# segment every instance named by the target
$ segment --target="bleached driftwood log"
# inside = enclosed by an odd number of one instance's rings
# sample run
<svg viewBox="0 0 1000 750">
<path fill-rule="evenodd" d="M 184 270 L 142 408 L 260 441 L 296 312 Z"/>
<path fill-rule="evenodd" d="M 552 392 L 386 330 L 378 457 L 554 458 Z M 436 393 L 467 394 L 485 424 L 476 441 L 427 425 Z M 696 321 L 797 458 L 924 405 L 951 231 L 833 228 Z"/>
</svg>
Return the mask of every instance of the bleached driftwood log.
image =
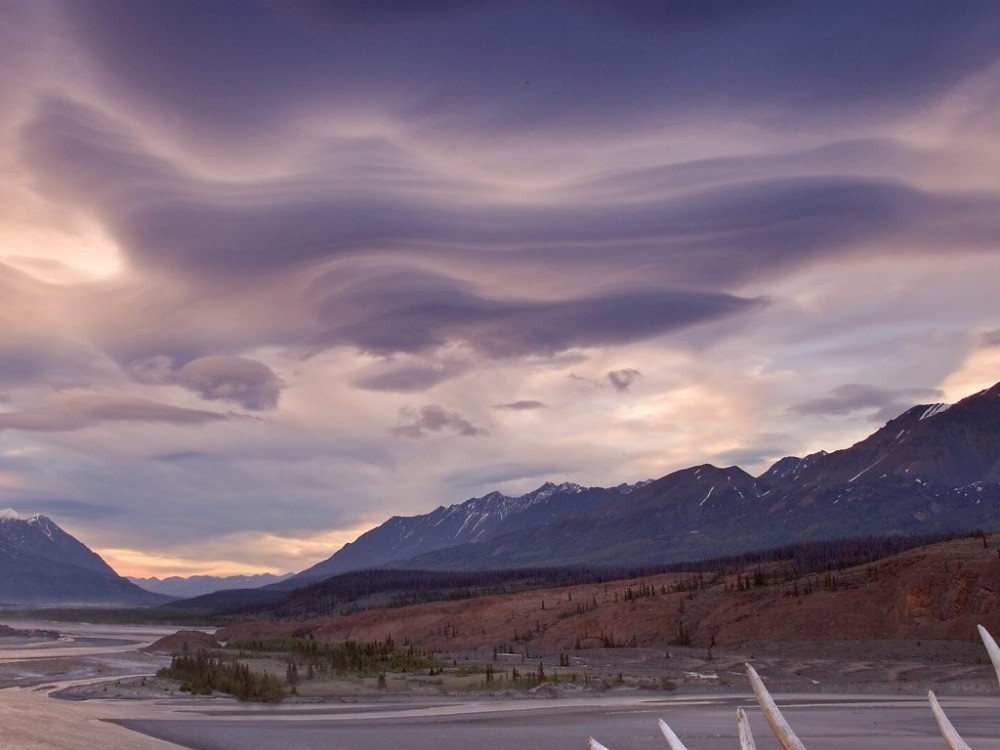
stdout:
<svg viewBox="0 0 1000 750">
<path fill-rule="evenodd" d="M 756 699 L 772 731 L 784 750 L 807 750 L 783 716 L 760 677 L 751 665 L 747 664 L 747 676 Z M 931 690 L 928 694 L 931 709 L 949 750 L 973 750 L 959 734 L 949 720 L 933 692 Z M 744 709 L 737 708 L 737 723 L 741 750 L 757 750 Z M 1000 648 L 987 630 L 980 625 L 978 629 L 1000 683 Z M 671 750 L 688 750 L 666 722 L 661 719 L 658 724 Z M 591 737 L 589 741 L 590 750 L 609 750 Z"/>
<path fill-rule="evenodd" d="M 659 721 L 659 727 L 667 742 L 670 750 L 687 750 L 685 746 L 667 724 L 661 719 Z"/>
<path fill-rule="evenodd" d="M 804 746 L 783 716 L 754 668 L 747 663 L 746 668 L 751 687 L 766 719 L 776 737 L 784 750 L 806 750 Z"/>
<path fill-rule="evenodd" d="M 941 707 L 932 690 L 928 694 L 932 711 L 949 750 L 972 750 L 970 746 L 965 742 L 955 729 Z"/>
<path fill-rule="evenodd" d="M 744 708 L 740 707 L 737 710 L 737 720 L 740 743 L 741 750 L 756 750 L 756 746 L 751 732 Z"/>
<path fill-rule="evenodd" d="M 933 713 L 949 750 L 973 750 L 970 746 L 966 743 L 956 730 L 940 705 L 933 691 L 929 691 L 928 696 Z M 980 624 L 977 628 L 997 675 L 1000 682 L 1000 649 L 992 635 Z"/>
<path fill-rule="evenodd" d="M 986 648 L 988 654 L 996 672 L 999 682 L 1000 680 L 1000 650 L 996 642 L 987 630 L 981 624 L 977 628 Z"/>
</svg>

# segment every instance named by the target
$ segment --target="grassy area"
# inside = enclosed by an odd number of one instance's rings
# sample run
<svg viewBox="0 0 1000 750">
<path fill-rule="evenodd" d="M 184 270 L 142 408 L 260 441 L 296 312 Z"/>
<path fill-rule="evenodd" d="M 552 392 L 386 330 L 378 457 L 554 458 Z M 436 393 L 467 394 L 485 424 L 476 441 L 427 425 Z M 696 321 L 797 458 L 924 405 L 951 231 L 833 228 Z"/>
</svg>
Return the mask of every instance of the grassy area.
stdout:
<svg viewBox="0 0 1000 750">
<path fill-rule="evenodd" d="M 211 694 L 214 690 L 230 694 L 242 700 L 265 702 L 280 702 L 285 696 L 285 687 L 279 678 L 265 671 L 256 671 L 235 659 L 212 655 L 202 651 L 195 654 L 180 654 L 173 657 L 170 665 L 157 672 L 157 677 L 172 679 L 181 683 L 180 690 L 197 694 Z"/>
<path fill-rule="evenodd" d="M 543 686 L 600 689 L 626 684 L 626 678 L 610 679 L 540 662 L 513 665 L 453 658 L 445 660 L 430 654 L 397 647 L 391 640 L 365 643 L 347 642 L 328 644 L 302 637 L 273 637 L 233 641 L 220 651 L 175 655 L 172 665 L 157 675 L 180 681 L 182 690 L 196 694 L 222 690 L 244 700 L 277 701 L 289 694 L 313 698 L 356 697 L 378 693 L 407 694 L 443 694 L 534 690 Z M 653 689 L 667 689 L 657 682 Z"/>
</svg>

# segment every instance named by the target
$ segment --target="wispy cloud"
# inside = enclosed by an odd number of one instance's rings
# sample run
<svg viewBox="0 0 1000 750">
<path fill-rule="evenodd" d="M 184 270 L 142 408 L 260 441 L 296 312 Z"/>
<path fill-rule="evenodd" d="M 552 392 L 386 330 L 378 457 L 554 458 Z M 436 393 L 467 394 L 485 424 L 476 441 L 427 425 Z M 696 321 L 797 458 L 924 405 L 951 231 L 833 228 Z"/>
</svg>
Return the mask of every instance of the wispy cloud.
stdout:
<svg viewBox="0 0 1000 750">
<path fill-rule="evenodd" d="M 37 407 L 16 411 L 0 413 L 0 430 L 18 430 L 28 432 L 58 432 L 73 431 L 107 422 L 163 423 L 178 425 L 195 425 L 227 419 L 226 415 L 210 411 L 172 406 L 142 398 L 128 397 L 81 391 L 70 391 L 54 395 Z"/>
</svg>

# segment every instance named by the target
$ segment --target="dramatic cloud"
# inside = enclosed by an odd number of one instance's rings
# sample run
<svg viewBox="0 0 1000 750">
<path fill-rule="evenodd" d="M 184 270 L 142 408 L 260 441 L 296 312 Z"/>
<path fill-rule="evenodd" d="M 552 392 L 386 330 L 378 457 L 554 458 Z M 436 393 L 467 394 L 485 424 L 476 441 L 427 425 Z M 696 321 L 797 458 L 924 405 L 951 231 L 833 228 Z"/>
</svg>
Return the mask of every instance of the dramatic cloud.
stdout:
<svg viewBox="0 0 1000 750">
<path fill-rule="evenodd" d="M 867 3 L 717 2 L 373 3 L 9 0 L 0 6 L 0 470 L 6 505 L 63 516 L 86 541 L 147 572 L 305 567 L 389 515 L 416 513 L 496 489 L 516 495 L 549 479 L 599 485 L 640 480 L 707 460 L 762 471 L 778 456 L 842 448 L 913 403 L 958 398 L 995 381 L 1000 338 L 996 294 L 1000 278 L 1000 10 L 989 0 L 873 0 Z"/>
<path fill-rule="evenodd" d="M 452 432 L 460 436 L 469 437 L 487 434 L 487 430 L 478 427 L 456 412 L 448 411 L 437 405 L 428 405 L 418 409 L 407 407 L 401 410 L 401 415 L 405 420 L 403 424 L 393 428 L 393 432 L 396 436 L 411 438 L 422 438 L 433 432 Z"/>
<path fill-rule="evenodd" d="M 350 344 L 370 353 L 387 355 L 400 352 L 417 353 L 454 343 L 465 343 L 485 356 L 498 358 L 538 354 L 547 356 L 572 348 L 624 343 L 648 338 L 691 325 L 753 310 L 762 302 L 719 293 L 639 289 L 616 291 L 578 299 L 551 301 L 498 299 L 481 296 L 472 285 L 442 276 L 414 271 L 393 270 L 376 274 L 365 274 L 350 283 L 338 285 L 337 293 L 327 293 L 317 302 L 320 319 L 334 322 L 317 340 L 324 345 Z"/>
<path fill-rule="evenodd" d="M 995 236 L 1000 226 L 1000 201 L 996 196 L 924 190 L 882 178 L 769 175 L 767 161 L 758 157 L 754 179 L 734 165 L 729 181 L 689 189 L 678 173 L 663 172 L 657 188 L 649 170 L 616 176 L 612 193 L 605 182 L 596 183 L 596 196 L 576 187 L 572 205 L 558 188 L 548 191 L 529 204 L 498 199 L 494 186 L 482 181 L 458 181 L 398 155 L 376 190 L 358 190 L 357 161 L 370 156 L 371 143 L 335 143 L 337 151 L 358 151 L 357 159 L 314 164 L 309 170 L 266 181 L 239 183 L 198 178 L 153 152 L 100 113 L 65 99 L 46 101 L 23 131 L 26 157 L 54 195 L 95 211 L 134 261 L 198 278 L 223 272 L 236 278 L 272 273 L 293 263 L 350 256 L 369 249 L 400 254 L 416 247 L 424 254 L 450 255 L 456 245 L 481 254 L 518 248 L 535 259 L 609 267 L 609 245 L 615 248 L 614 262 L 624 258 L 658 266 L 661 282 L 730 283 L 834 253 L 849 253 L 892 234 L 967 243 Z M 718 170 L 712 163 L 689 166 L 688 171 Z"/>
<path fill-rule="evenodd" d="M 459 122 L 486 135 L 541 128 L 561 132 L 560 126 L 583 130 L 646 121 L 669 112 L 705 111 L 723 106 L 752 111 L 816 110 L 824 116 L 861 116 L 876 107 L 920 106 L 993 58 L 1000 26 L 988 3 L 974 2 L 948 6 L 945 33 L 940 2 L 894 0 L 833 8 L 782 2 L 750 3 L 743 9 L 712 3 L 626 4 L 603 2 L 582 7 L 573 2 L 494 4 L 431 3 L 412 10 L 398 3 L 375 14 L 356 1 L 323 8 L 314 3 L 210 7 L 193 0 L 152 5 L 67 2 L 64 8 L 83 48 L 111 91 L 160 115 L 170 111 L 193 134 L 224 132 L 245 141 L 288 125 L 281 113 L 321 113 L 334 118 L 375 111 L 450 131 Z M 904 18 L 906 33 L 897 32 Z"/>
</svg>

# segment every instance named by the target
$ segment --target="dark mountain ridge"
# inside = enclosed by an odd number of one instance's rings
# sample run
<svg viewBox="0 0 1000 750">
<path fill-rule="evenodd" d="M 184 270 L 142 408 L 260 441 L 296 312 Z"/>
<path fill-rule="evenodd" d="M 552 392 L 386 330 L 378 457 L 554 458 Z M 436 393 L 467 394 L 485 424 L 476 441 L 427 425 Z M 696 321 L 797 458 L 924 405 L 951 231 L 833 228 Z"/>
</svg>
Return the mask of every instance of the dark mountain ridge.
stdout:
<svg viewBox="0 0 1000 750">
<path fill-rule="evenodd" d="M 914 406 L 867 438 L 849 448 L 821 456 L 789 483 L 804 486 L 828 486 L 866 481 L 891 475 L 919 477 L 953 487 L 961 487 L 978 482 L 1000 483 L 1000 383 L 953 405 L 935 404 Z"/>
<path fill-rule="evenodd" d="M 431 544 L 395 546 L 378 555 L 372 552 L 386 532 L 381 526 L 364 535 L 368 565 L 434 569 L 475 569 L 532 566 L 652 564 L 701 559 L 805 541 L 874 535 L 927 534 L 1000 528 L 1000 388 L 999 384 L 952 405 L 928 404 L 913 407 L 854 446 L 833 452 L 782 458 L 756 479 L 738 467 L 718 468 L 707 464 L 678 471 L 638 487 L 590 488 L 587 503 L 576 485 L 539 487 L 538 494 L 548 491 L 548 503 L 506 498 L 500 492 L 409 519 L 395 518 L 383 525 L 403 534 L 432 523 L 439 529 L 442 513 L 461 518 L 465 528 L 474 511 L 502 501 L 511 510 L 476 536 L 440 533 Z M 342 572 L 363 567 L 344 549 L 311 570 Z"/>
<path fill-rule="evenodd" d="M 517 497 L 510 497 L 497 491 L 447 507 L 441 506 L 428 514 L 410 517 L 395 516 L 346 545 L 332 556 L 295 576 L 295 580 L 314 579 L 359 569 L 381 567 L 447 548 L 469 544 L 482 544 L 496 537 L 557 521 L 568 515 L 595 511 L 634 489 L 635 485 L 621 485 L 612 488 L 586 487 L 570 483 L 556 484 L 548 482 L 533 491 Z"/>
<path fill-rule="evenodd" d="M 118 575 L 99 556 L 44 515 L 23 517 L 10 510 L 2 510 L 0 514 L 0 604 L 70 604 L 135 606 L 161 604 L 170 598 L 146 591 Z"/>
</svg>

